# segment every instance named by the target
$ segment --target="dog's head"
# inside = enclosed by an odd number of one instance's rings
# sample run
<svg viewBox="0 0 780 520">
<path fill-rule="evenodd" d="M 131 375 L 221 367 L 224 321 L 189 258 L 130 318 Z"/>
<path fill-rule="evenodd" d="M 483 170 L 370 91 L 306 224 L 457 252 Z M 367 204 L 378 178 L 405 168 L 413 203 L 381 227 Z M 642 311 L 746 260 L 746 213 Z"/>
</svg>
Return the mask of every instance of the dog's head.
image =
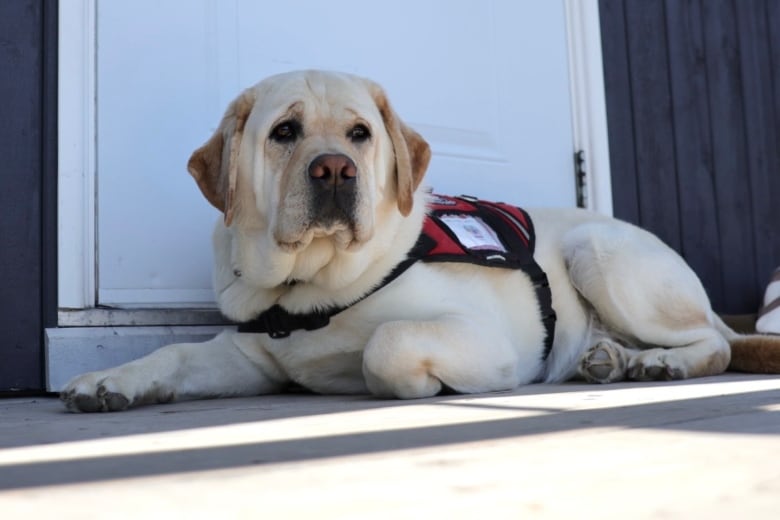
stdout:
<svg viewBox="0 0 780 520">
<path fill-rule="evenodd" d="M 214 135 L 190 157 L 188 169 L 209 202 L 224 213 L 224 225 L 265 229 L 282 251 L 295 252 L 305 248 L 315 239 L 330 239 L 338 249 L 356 249 L 372 238 L 378 213 L 391 207 L 405 216 L 411 212 L 414 193 L 421 181 L 430 159 L 429 147 L 422 137 L 408 127 L 397 117 L 381 88 L 369 80 L 345 74 L 316 71 L 302 71 L 273 76 L 244 91 L 231 103 Z"/>
</svg>

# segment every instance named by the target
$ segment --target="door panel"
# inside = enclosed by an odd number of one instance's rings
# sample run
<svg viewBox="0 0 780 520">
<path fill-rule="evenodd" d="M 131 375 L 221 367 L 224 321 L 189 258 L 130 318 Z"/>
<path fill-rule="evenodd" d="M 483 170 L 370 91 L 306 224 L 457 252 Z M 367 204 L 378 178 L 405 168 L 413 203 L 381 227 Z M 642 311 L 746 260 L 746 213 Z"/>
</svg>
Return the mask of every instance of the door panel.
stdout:
<svg viewBox="0 0 780 520">
<path fill-rule="evenodd" d="M 529 205 L 571 206 L 576 202 L 571 163 L 573 149 L 564 9 L 561 2 L 398 1 L 386 5 L 347 0 L 332 2 L 309 1 L 274 5 L 249 1 L 141 1 L 131 3 L 107 2 L 98 4 L 98 295 L 100 303 L 119 306 L 208 305 L 212 300 L 210 279 L 211 259 L 209 235 L 217 213 L 204 201 L 184 168 L 190 152 L 209 137 L 228 102 L 243 88 L 270 74 L 302 68 L 337 69 L 370 77 L 384 85 L 398 113 L 431 143 L 434 154 L 426 182 L 442 193 L 467 193 Z"/>
</svg>

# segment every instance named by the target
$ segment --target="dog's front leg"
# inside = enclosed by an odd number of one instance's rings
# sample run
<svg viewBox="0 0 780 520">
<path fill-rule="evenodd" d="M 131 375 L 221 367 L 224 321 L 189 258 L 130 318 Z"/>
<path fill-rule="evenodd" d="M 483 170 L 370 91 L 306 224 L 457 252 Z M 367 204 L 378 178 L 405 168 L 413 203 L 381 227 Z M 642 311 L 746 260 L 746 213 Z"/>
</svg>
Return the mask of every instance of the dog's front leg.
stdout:
<svg viewBox="0 0 780 520">
<path fill-rule="evenodd" d="M 147 356 L 114 368 L 80 375 L 66 384 L 60 395 L 69 411 L 80 412 L 117 411 L 142 404 L 161 403 L 177 400 L 256 395 L 278 391 L 287 379 L 267 355 L 256 355 L 257 345 L 244 345 L 249 338 L 231 331 L 225 331 L 209 341 L 201 343 L 184 343 L 165 346 Z"/>
<path fill-rule="evenodd" d="M 450 316 L 439 320 L 427 321 L 399 321 L 385 323 L 378 327 L 365 349 L 363 359 L 363 373 L 369 390 L 380 397 L 417 398 L 435 396 L 445 387 L 460 393 L 476 393 L 511 389 L 521 384 L 530 383 L 539 372 L 541 365 L 542 342 L 540 337 L 538 348 L 514 348 L 502 328 L 494 323 L 490 326 L 465 317 Z"/>
</svg>

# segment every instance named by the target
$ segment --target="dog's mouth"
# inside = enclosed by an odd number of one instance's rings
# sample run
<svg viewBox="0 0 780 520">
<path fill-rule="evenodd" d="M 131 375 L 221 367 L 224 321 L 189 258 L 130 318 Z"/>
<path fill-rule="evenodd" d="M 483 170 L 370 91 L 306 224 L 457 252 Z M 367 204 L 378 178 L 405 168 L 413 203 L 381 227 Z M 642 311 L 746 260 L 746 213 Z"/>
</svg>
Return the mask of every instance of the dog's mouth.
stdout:
<svg viewBox="0 0 780 520">
<path fill-rule="evenodd" d="M 293 235 L 275 237 L 278 247 L 287 253 L 294 253 L 306 248 L 315 240 L 323 239 L 331 240 L 336 249 L 343 250 L 357 250 L 370 238 L 353 220 L 339 219 L 326 222 L 312 222 L 302 231 Z"/>
</svg>

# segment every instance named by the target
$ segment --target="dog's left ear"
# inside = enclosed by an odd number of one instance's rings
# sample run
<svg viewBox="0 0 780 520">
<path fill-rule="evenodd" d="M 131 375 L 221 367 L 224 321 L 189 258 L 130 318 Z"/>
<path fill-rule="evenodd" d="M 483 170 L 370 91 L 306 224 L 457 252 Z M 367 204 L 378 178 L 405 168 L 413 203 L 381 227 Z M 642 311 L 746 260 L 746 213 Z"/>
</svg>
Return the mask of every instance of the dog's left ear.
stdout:
<svg viewBox="0 0 780 520">
<path fill-rule="evenodd" d="M 383 90 L 378 85 L 372 84 L 372 95 L 382 117 L 384 124 L 393 144 L 395 155 L 397 204 L 402 215 L 407 216 L 412 211 L 414 193 L 421 182 L 430 161 L 431 153 L 428 143 L 416 132 L 402 122 L 391 107 Z"/>
</svg>

